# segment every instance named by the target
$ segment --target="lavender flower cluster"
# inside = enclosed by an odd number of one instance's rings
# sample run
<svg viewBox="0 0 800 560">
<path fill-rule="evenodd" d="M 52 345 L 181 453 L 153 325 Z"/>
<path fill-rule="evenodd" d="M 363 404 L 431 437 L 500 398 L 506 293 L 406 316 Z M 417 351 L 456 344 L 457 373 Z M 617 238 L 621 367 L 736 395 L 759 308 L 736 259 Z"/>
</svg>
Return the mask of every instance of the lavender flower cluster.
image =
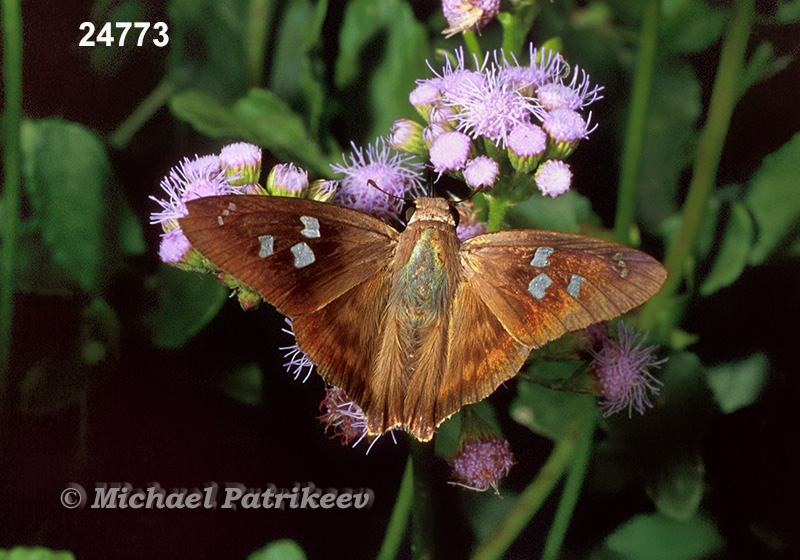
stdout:
<svg viewBox="0 0 800 560">
<path fill-rule="evenodd" d="M 568 191 L 571 179 L 570 167 L 562 160 L 573 152 L 580 140 L 585 139 L 595 128 L 590 125 L 591 112 L 585 118 L 582 112 L 592 103 L 601 98 L 602 87 L 592 85 L 586 72 L 577 67 L 572 71 L 560 54 L 537 49 L 529 45 L 530 64 L 525 65 L 499 51 L 487 54 L 482 62 L 474 58 L 476 70 L 468 69 L 463 51 L 455 52 L 455 63 L 448 58 L 443 68 L 432 78 L 419 80 L 408 99 L 425 121 L 425 126 L 409 119 L 400 119 L 394 123 L 390 137 L 390 144 L 400 151 L 429 158 L 433 169 L 440 174 L 447 173 L 465 181 L 473 189 L 480 190 L 517 183 L 520 175 L 533 173 L 535 184 L 542 193 L 554 197 Z"/>
</svg>

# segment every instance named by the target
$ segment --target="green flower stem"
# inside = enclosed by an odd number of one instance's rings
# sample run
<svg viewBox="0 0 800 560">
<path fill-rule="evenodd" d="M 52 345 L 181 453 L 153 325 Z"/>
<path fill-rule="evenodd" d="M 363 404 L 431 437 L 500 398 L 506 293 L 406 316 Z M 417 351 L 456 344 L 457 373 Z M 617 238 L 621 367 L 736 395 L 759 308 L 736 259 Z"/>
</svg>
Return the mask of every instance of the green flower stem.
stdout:
<svg viewBox="0 0 800 560">
<path fill-rule="evenodd" d="M 587 421 L 583 415 L 572 420 L 566 429 L 562 438 L 557 442 L 548 459 L 530 485 L 524 490 L 511 510 L 488 540 L 477 549 L 471 560 L 496 560 L 502 558 L 504 553 L 530 521 L 553 490 L 574 457 Z"/>
<path fill-rule="evenodd" d="M 475 32 L 470 30 L 465 30 L 462 35 L 467 49 L 470 54 L 480 62 L 483 58 L 483 54 Z"/>
<path fill-rule="evenodd" d="M 435 545 L 434 525 L 433 484 L 431 477 L 434 459 L 433 446 L 430 442 L 426 443 L 412 439 L 410 443 L 413 466 L 413 490 L 411 555 L 414 560 L 429 560 L 434 557 Z"/>
<path fill-rule="evenodd" d="M 3 80 L 5 91 L 2 138 L 3 152 L 3 201 L 0 264 L 0 409 L 2 409 L 8 394 L 8 380 L 10 368 L 10 355 L 13 318 L 14 291 L 13 278 L 21 193 L 21 174 L 22 164 L 21 141 L 22 109 L 22 22 L 19 0 L 3 0 L 0 9 L 2 24 L 3 46 Z"/>
<path fill-rule="evenodd" d="M 542 560 L 556 560 L 559 556 L 563 542 L 581 490 L 593 447 L 593 438 L 597 416 L 597 410 L 593 399 L 587 397 L 584 401 L 584 412 L 576 447 L 556 514 L 545 544 Z"/>
<path fill-rule="evenodd" d="M 637 181 L 645 133 L 647 112 L 652 82 L 657 42 L 657 35 L 660 10 L 660 0 L 646 0 L 639 42 L 639 49 L 631 92 L 631 101 L 622 154 L 618 200 L 614 231 L 616 241 L 623 244 L 630 244 L 630 234 L 636 207 Z"/>
<path fill-rule="evenodd" d="M 116 149 L 120 150 L 126 147 L 134 135 L 169 99 L 177 91 L 177 83 L 169 77 L 165 77 L 156 87 L 112 133 L 108 139 L 109 145 Z"/>
<path fill-rule="evenodd" d="M 502 47 L 506 54 L 510 53 L 520 54 L 520 50 L 524 44 L 526 38 L 540 9 L 540 2 L 537 0 L 524 0 L 519 2 L 515 5 L 513 13 L 505 12 L 498 13 L 498 18 L 504 29 Z"/>
<path fill-rule="evenodd" d="M 715 184 L 716 173 L 733 111 L 740 91 L 739 82 L 743 67 L 745 53 L 754 15 L 754 0 L 736 0 L 734 16 L 722 47 L 719 65 L 709 104 L 708 117 L 700 135 L 694 161 L 693 172 L 682 214 L 680 228 L 667 249 L 664 264 L 669 274 L 663 288 L 643 308 L 639 320 L 639 326 L 643 329 L 651 329 L 656 325 L 661 310 L 665 309 L 682 281 L 684 268 L 695 245 L 696 236 Z"/>
<path fill-rule="evenodd" d="M 414 486 L 414 474 L 412 457 L 409 455 L 395 503 L 379 553 L 376 560 L 393 560 L 397 555 L 398 550 L 405 534 L 411 509 Z"/>
<path fill-rule="evenodd" d="M 496 198 L 486 193 L 485 197 L 488 203 L 488 209 L 487 226 L 488 232 L 498 231 L 501 229 L 504 219 L 506 213 L 511 204 L 506 198 Z"/>
</svg>

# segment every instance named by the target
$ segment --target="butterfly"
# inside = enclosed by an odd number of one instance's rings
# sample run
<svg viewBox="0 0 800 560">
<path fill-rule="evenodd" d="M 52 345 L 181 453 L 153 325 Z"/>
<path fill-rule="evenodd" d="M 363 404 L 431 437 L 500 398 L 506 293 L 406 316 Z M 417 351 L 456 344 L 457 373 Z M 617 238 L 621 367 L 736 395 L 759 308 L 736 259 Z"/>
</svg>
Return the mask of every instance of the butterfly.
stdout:
<svg viewBox="0 0 800 560">
<path fill-rule="evenodd" d="M 456 235 L 456 209 L 443 198 L 419 197 L 406 228 L 402 232 L 363 212 L 335 204 L 297 198 L 255 195 L 229 195 L 195 199 L 187 203 L 188 215 L 178 221 L 190 244 L 214 265 L 256 291 L 281 313 L 290 318 L 298 347 L 307 354 L 326 383 L 340 387 L 364 411 L 370 435 L 401 427 L 423 442 L 431 439 L 440 423 L 467 404 L 482 400 L 519 371 L 531 351 L 566 333 L 620 315 L 641 304 L 657 292 L 667 275 L 663 265 L 645 253 L 614 243 L 574 234 L 534 230 L 509 230 L 479 235 L 461 242 Z"/>
</svg>

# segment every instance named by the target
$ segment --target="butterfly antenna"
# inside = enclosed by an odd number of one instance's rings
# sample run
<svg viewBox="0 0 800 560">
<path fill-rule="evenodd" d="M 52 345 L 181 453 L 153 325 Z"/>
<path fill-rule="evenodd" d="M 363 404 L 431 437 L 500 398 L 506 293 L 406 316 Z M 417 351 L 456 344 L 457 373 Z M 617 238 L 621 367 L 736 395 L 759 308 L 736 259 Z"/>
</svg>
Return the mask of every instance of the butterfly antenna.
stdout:
<svg viewBox="0 0 800 560">
<path fill-rule="evenodd" d="M 473 190 L 469 195 L 463 198 L 456 200 L 452 200 L 448 201 L 454 204 L 458 204 L 466 201 L 472 199 L 474 195 L 478 192 L 477 190 Z"/>
<path fill-rule="evenodd" d="M 367 179 L 367 184 L 371 186 L 390 197 L 395 199 L 400 200 L 407 202 L 413 202 L 413 200 L 403 197 L 394 194 L 386 191 L 377 185 L 375 181 L 371 179 Z"/>
</svg>

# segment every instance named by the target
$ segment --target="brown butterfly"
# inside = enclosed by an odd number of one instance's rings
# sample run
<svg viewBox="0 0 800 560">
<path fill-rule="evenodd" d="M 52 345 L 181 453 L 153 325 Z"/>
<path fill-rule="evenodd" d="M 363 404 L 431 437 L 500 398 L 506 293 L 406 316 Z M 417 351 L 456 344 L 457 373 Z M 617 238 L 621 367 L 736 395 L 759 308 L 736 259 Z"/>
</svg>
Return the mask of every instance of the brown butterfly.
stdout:
<svg viewBox="0 0 800 560">
<path fill-rule="evenodd" d="M 371 435 L 402 426 L 423 442 L 431 439 L 438 425 L 464 405 L 480 401 L 517 373 L 531 351 L 566 333 L 617 316 L 645 302 L 660 288 L 667 274 L 662 265 L 650 256 L 622 245 L 578 235 L 538 230 L 511 230 L 480 235 L 462 242 L 457 238 L 454 208 L 443 198 L 419 198 L 407 228 L 402 232 L 363 212 L 330 203 L 287 197 L 251 195 L 233 195 L 195 199 L 187 203 L 188 215 L 178 221 L 189 242 L 214 265 L 256 291 L 291 320 L 298 345 L 316 365 L 324 380 L 343 389 L 363 410 Z"/>
</svg>

